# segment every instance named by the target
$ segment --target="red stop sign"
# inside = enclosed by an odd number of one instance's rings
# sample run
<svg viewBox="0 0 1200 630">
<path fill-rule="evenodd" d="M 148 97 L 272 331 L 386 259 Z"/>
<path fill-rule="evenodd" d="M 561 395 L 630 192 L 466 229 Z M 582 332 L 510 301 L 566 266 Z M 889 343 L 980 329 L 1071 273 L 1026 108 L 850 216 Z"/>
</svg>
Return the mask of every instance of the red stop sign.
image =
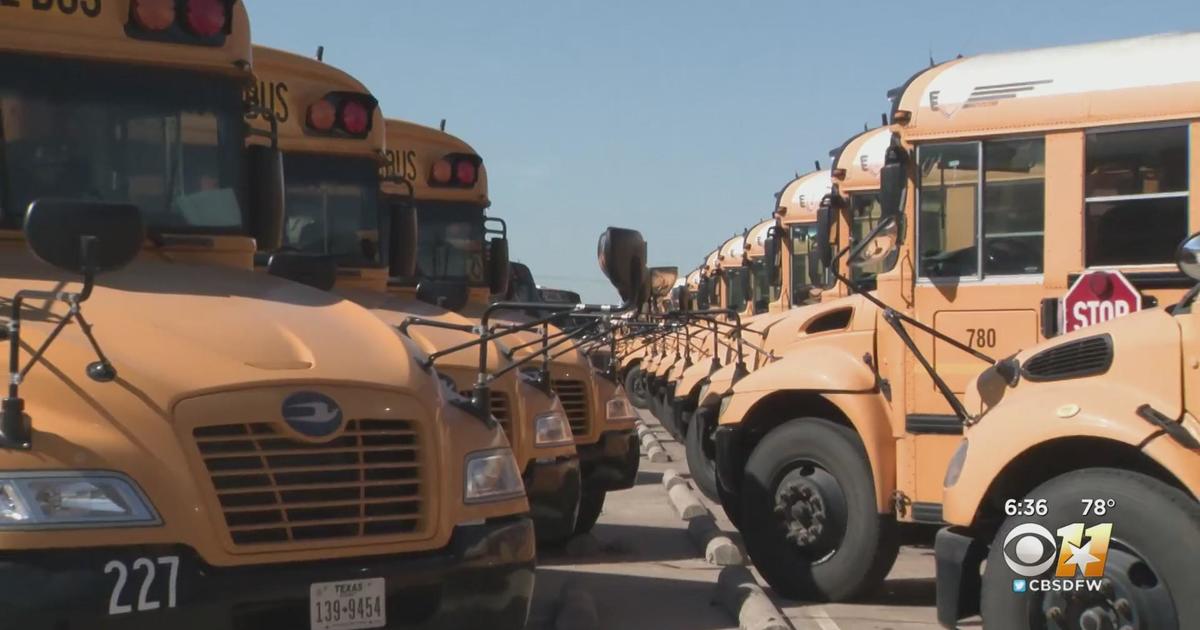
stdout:
<svg viewBox="0 0 1200 630">
<path fill-rule="evenodd" d="M 1066 293 L 1062 301 L 1061 330 L 1065 333 L 1106 321 L 1140 310 L 1141 306 L 1141 296 L 1123 274 L 1117 271 L 1093 271 L 1081 275 Z"/>
</svg>

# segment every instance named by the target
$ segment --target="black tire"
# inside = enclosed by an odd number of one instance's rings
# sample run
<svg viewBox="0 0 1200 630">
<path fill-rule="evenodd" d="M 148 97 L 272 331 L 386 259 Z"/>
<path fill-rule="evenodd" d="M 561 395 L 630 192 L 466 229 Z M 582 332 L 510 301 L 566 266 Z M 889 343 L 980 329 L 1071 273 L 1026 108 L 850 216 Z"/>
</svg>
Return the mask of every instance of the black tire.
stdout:
<svg viewBox="0 0 1200 630">
<path fill-rule="evenodd" d="M 776 427 L 761 440 L 747 461 L 741 495 L 741 530 L 748 551 L 756 567 L 777 592 L 787 598 L 814 601 L 849 601 L 879 587 L 896 559 L 899 547 L 896 523 L 890 514 L 878 514 L 872 475 L 864 448 L 853 430 L 821 418 L 799 418 Z"/>
<path fill-rule="evenodd" d="M 713 433 L 715 422 L 709 410 L 697 410 L 688 426 L 686 434 L 686 456 L 689 472 L 698 489 L 711 500 L 719 501 L 716 476 L 715 447 L 713 440 Z"/>
<path fill-rule="evenodd" d="M 1007 517 L 992 544 L 983 578 L 982 615 L 986 629 L 1080 628 L 1082 615 L 1091 615 L 1102 620 L 1098 627 L 1129 627 L 1159 630 L 1188 630 L 1200 627 L 1200 573 L 1195 570 L 1195 544 L 1200 538 L 1200 505 L 1189 495 L 1150 476 L 1126 470 L 1095 468 L 1065 473 L 1042 484 L 1025 497 L 1033 500 L 1046 499 L 1047 515 Z M 1056 533 L 1060 527 L 1082 522 L 1086 527 L 1107 523 L 1113 525 L 1104 574 L 1106 593 L 1072 594 L 1068 604 L 1064 592 L 1015 592 L 1014 579 L 1023 578 L 1008 566 L 1003 548 L 1010 531 L 1020 525 L 1032 523 L 1045 527 L 1052 539 L 1041 546 L 1056 557 L 1062 540 Z M 1083 500 L 1113 500 L 1116 504 L 1100 515 L 1083 516 Z M 1119 617 L 1117 600 L 1129 602 L 1137 621 Z M 1061 623 L 1047 624 L 1047 616 L 1063 613 Z M 1041 577 L 1053 577 L 1055 560 Z M 1008 543 L 1011 548 L 1025 535 L 1019 534 Z"/>
<path fill-rule="evenodd" d="M 645 385 L 642 379 L 642 373 L 640 365 L 635 365 L 626 372 L 624 382 L 626 393 L 632 404 L 636 407 L 643 409 L 647 408 L 648 401 L 645 394 Z"/>
<path fill-rule="evenodd" d="M 590 489 L 585 488 L 581 496 L 579 512 L 575 527 L 575 534 L 581 534 L 590 532 L 601 515 L 607 491 Z"/>
</svg>

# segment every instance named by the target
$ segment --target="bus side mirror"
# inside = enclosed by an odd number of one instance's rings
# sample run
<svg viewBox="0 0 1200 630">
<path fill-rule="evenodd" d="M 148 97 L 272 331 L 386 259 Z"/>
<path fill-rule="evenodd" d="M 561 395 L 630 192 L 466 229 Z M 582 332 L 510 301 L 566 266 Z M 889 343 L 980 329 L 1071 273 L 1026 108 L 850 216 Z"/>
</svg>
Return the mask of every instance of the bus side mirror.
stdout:
<svg viewBox="0 0 1200 630">
<path fill-rule="evenodd" d="M 630 229 L 610 227 L 601 236 L 598 243 L 598 261 L 600 268 L 618 292 L 625 304 L 638 306 L 643 303 L 648 296 L 648 273 L 645 263 L 647 251 L 646 243 L 640 232 Z"/>
<path fill-rule="evenodd" d="M 905 169 L 907 155 L 903 148 L 898 146 L 890 146 L 887 151 L 884 165 L 881 169 L 880 184 L 881 219 L 898 219 L 903 212 L 907 180 Z"/>
<path fill-rule="evenodd" d="M 268 262 L 267 271 L 270 275 L 290 280 L 324 291 L 329 291 L 335 286 L 337 274 L 336 260 L 332 256 L 294 252 L 273 252 Z"/>
<path fill-rule="evenodd" d="M 813 246 L 813 256 L 808 267 L 809 283 L 815 287 L 825 286 L 824 273 L 831 263 L 832 253 L 830 245 L 832 239 L 833 219 L 833 209 L 828 195 L 818 209 L 817 216 L 815 242 Z"/>
<path fill-rule="evenodd" d="M 510 265 L 508 241 L 506 237 L 496 237 L 488 242 L 489 253 L 488 278 L 489 290 L 492 295 L 504 295 L 508 293 L 510 278 Z"/>
<path fill-rule="evenodd" d="M 261 252 L 272 252 L 282 247 L 285 210 L 285 184 L 282 152 L 277 148 L 260 145 L 247 146 L 252 195 L 251 204 L 253 211 L 250 226 L 250 233 L 256 242 L 256 249 Z"/>
<path fill-rule="evenodd" d="M 1181 243 L 1177 252 L 1177 263 L 1179 270 L 1193 280 L 1200 281 L 1200 232 L 1193 235 Z"/>
<path fill-rule="evenodd" d="M 388 251 L 389 277 L 410 278 L 416 275 L 418 251 L 418 217 L 416 208 L 410 204 L 392 204 L 392 214 L 390 228 L 391 232 L 388 244 Z"/>
<path fill-rule="evenodd" d="M 60 269 L 74 273 L 91 274 L 118 269 L 125 266 L 137 256 L 144 244 L 145 230 L 139 207 L 129 204 L 84 201 L 39 199 L 30 204 L 24 223 L 24 232 L 28 246 L 38 258 Z"/>
<path fill-rule="evenodd" d="M 779 257 L 782 235 L 778 226 L 771 226 L 767 231 L 763 244 L 764 248 L 764 263 L 766 266 L 767 278 L 769 285 L 775 285 L 779 283 L 780 279 L 780 261 Z"/>
</svg>

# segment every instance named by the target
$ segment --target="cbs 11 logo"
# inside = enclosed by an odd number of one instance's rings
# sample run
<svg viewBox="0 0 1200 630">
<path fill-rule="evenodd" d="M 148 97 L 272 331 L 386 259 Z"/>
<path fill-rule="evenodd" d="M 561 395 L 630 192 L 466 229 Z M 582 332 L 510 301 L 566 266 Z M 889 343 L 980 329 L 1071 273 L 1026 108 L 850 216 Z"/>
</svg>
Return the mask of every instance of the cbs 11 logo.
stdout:
<svg viewBox="0 0 1200 630">
<path fill-rule="evenodd" d="M 1056 565 L 1055 578 L 1098 578 L 1103 576 L 1112 532 L 1112 523 L 1105 523 L 1087 527 L 1082 523 L 1074 523 L 1057 529 L 1057 539 L 1046 527 L 1033 523 L 1024 523 L 1011 530 L 1004 540 L 1003 553 L 1006 563 L 1013 572 L 1024 577 L 1036 577 L 1045 574 L 1051 567 Z"/>
</svg>

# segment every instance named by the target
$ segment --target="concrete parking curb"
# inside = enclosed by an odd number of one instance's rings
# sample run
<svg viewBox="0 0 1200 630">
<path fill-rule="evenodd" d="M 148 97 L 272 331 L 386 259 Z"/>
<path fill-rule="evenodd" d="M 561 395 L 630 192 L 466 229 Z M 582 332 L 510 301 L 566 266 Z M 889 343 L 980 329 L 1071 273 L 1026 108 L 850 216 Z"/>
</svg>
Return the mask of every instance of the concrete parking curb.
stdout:
<svg viewBox="0 0 1200 630">
<path fill-rule="evenodd" d="M 757 583 L 751 572 L 745 566 L 730 566 L 720 571 L 714 596 L 714 600 L 738 622 L 740 630 L 794 630 L 793 626 Z"/>
<path fill-rule="evenodd" d="M 563 586 L 560 593 L 558 605 L 553 624 L 553 630 L 599 630 L 600 624 L 597 608 L 592 594 L 578 583 L 573 581 L 567 581 Z"/>
<path fill-rule="evenodd" d="M 674 508 L 683 520 L 687 521 L 687 531 L 690 539 L 703 554 L 707 562 L 719 566 L 743 565 L 745 561 L 740 548 L 720 530 L 713 515 L 702 503 L 685 479 L 675 469 L 669 469 L 663 473 L 662 483 Z"/>
<path fill-rule="evenodd" d="M 646 456 L 651 463 L 666 463 L 671 461 L 671 458 L 652 431 L 640 419 L 637 423 L 637 431 L 644 451 Z"/>
</svg>

